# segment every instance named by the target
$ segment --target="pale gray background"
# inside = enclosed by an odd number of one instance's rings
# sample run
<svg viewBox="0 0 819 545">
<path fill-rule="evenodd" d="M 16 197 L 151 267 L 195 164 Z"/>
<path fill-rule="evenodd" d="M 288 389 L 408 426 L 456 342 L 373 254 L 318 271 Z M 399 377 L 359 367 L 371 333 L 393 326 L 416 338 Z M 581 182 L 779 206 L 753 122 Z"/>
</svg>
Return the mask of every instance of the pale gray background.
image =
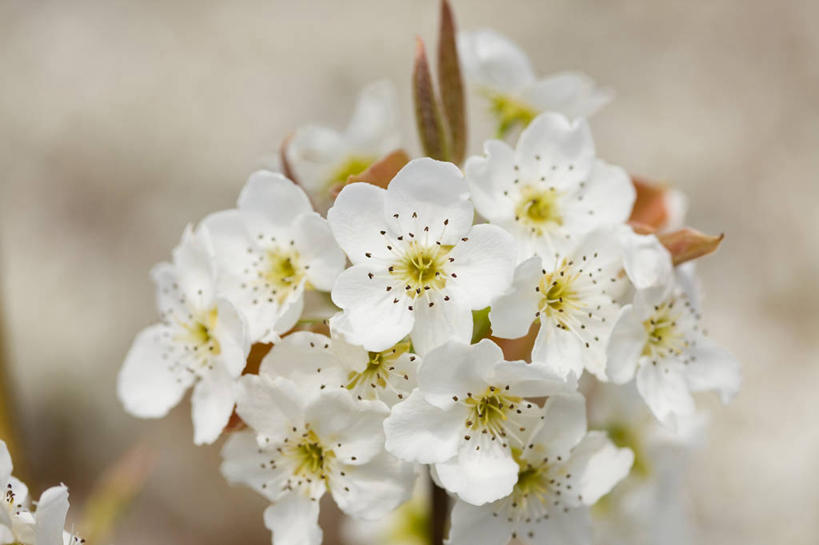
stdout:
<svg viewBox="0 0 819 545">
<path fill-rule="evenodd" d="M 308 120 L 344 124 L 359 86 L 386 75 L 400 86 L 408 144 L 414 150 L 407 83 L 416 33 L 431 39 L 438 17 L 434 0 L 273 2 L 4 0 L 0 5 L 0 88 L 1 282 L 10 358 L 25 428 L 25 442 L 36 489 L 62 480 L 71 486 L 77 507 L 94 476 L 132 443 L 143 439 L 161 450 L 160 464 L 136 508 L 117 535 L 117 543 L 269 543 L 261 521 L 262 500 L 249 491 L 229 488 L 217 474 L 218 447 L 193 447 L 187 401 L 164 422 L 142 422 L 126 417 L 115 400 L 114 377 L 134 333 L 155 318 L 148 268 L 167 256 L 185 224 L 213 210 L 230 206 L 249 172 L 268 161 L 283 135 Z M 709 446 L 697 455 L 690 481 L 704 544 L 815 544 L 819 538 L 819 395 L 819 289 L 819 184 L 819 2 L 805 0 L 619 1 L 572 0 L 481 3 L 453 0 L 462 29 L 491 26 L 515 38 L 530 54 L 539 72 L 579 67 L 617 91 L 617 100 L 592 121 L 600 155 L 637 173 L 672 181 L 691 196 L 690 223 L 706 231 L 727 233 L 723 249 L 700 266 L 707 292 L 706 321 L 714 337 L 730 347 L 744 363 L 744 388 L 732 406 L 714 411 Z"/>
</svg>

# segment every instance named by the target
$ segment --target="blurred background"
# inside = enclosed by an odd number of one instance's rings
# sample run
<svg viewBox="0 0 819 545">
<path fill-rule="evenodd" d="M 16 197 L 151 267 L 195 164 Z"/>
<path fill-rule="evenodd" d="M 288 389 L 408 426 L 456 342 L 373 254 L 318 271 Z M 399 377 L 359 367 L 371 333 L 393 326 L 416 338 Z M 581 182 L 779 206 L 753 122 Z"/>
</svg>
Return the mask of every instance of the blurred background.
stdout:
<svg viewBox="0 0 819 545">
<path fill-rule="evenodd" d="M 81 0 L 1 0 L 0 7 L 0 302 L 9 392 L 22 430 L 16 462 L 35 491 L 63 480 L 71 489 L 74 519 L 98 475 L 138 441 L 158 451 L 157 465 L 143 492 L 113 538 L 116 543 L 270 543 L 261 518 L 264 501 L 249 490 L 229 487 L 218 474 L 219 446 L 194 448 L 187 401 L 162 421 L 139 421 L 125 415 L 115 397 L 115 377 L 135 332 L 156 319 L 148 268 L 167 257 L 186 223 L 232 205 L 249 172 L 273 161 L 281 138 L 310 120 L 342 128 L 361 85 L 386 76 L 400 87 L 407 147 L 416 152 L 408 83 L 416 34 L 433 44 L 439 9 L 436 0 L 248 2 Z M 592 120 L 599 155 L 633 173 L 671 182 L 690 196 L 689 224 L 727 237 L 718 255 L 703 259 L 699 268 L 706 291 L 705 321 L 713 337 L 734 351 L 743 363 L 744 385 L 733 405 L 713 410 L 707 446 L 695 453 L 688 481 L 702 544 L 819 543 L 819 334 L 819 32 L 819 3 L 814 1 L 714 0 L 710 2 L 554 0 L 483 2 L 452 0 L 460 29 L 493 27 L 522 45 L 540 74 L 576 67 L 616 90 L 618 98 Z M 486 133 L 475 128 L 470 146 L 473 153 Z"/>
</svg>

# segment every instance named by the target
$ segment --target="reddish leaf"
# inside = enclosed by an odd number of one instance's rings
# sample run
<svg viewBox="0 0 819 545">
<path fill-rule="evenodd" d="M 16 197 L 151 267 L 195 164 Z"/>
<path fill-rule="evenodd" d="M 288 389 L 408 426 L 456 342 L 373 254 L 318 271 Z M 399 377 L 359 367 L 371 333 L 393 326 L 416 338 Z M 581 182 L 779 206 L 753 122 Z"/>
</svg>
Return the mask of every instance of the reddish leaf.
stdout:
<svg viewBox="0 0 819 545">
<path fill-rule="evenodd" d="M 442 0 L 441 7 L 441 19 L 438 46 L 438 81 L 444 115 L 448 124 L 451 158 L 454 163 L 459 164 L 464 160 L 467 138 L 465 94 L 456 43 L 456 30 L 453 13 L 448 0 Z"/>
<path fill-rule="evenodd" d="M 413 74 L 413 94 L 417 127 L 422 148 L 427 156 L 440 160 L 448 160 L 449 156 L 447 148 L 446 134 L 437 99 L 434 92 L 432 80 L 423 42 L 419 37 L 418 39 Z"/>
<path fill-rule="evenodd" d="M 409 162 L 410 158 L 403 149 L 393 151 L 374 163 L 361 173 L 348 177 L 347 183 L 360 182 L 366 182 L 383 188 L 387 187 L 389 183 L 401 168 Z"/>
<path fill-rule="evenodd" d="M 669 214 L 665 198 L 667 192 L 667 188 L 637 176 L 632 176 L 632 181 L 636 191 L 636 198 L 629 221 L 631 223 L 652 227 L 655 230 L 662 228 L 668 220 Z"/>
<path fill-rule="evenodd" d="M 684 228 L 678 231 L 657 235 L 660 242 L 668 249 L 671 254 L 674 265 L 678 265 L 686 262 L 709 254 L 713 252 L 717 249 L 724 237 L 724 233 L 717 236 L 710 236 L 690 228 Z"/>
</svg>

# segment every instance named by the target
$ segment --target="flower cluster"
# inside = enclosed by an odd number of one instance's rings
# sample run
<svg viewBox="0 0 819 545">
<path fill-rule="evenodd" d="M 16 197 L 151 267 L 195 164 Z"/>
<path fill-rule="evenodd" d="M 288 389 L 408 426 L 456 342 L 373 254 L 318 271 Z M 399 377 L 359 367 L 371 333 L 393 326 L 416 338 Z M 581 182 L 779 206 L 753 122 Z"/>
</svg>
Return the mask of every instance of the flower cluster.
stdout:
<svg viewBox="0 0 819 545">
<path fill-rule="evenodd" d="M 154 267 L 159 321 L 138 334 L 119 375 L 118 393 L 126 410 L 139 417 L 162 417 L 190 390 L 195 443 L 214 443 L 233 420 L 223 450 L 222 474 L 231 482 L 245 484 L 270 500 L 263 518 L 277 545 L 317 545 L 323 537 L 318 522 L 319 500 L 327 491 L 345 514 L 368 521 L 382 518 L 409 499 L 420 466 L 428 465 L 432 480 L 454 500 L 447 543 L 503 545 L 515 538 L 526 543 L 591 543 L 595 503 L 645 463 L 626 422 L 615 425 L 600 417 L 590 425 L 586 406 L 602 388 L 637 391 L 654 420 L 671 434 L 683 432 L 697 418 L 693 393 L 714 389 L 726 401 L 738 390 L 738 366 L 729 354 L 704 336 L 692 267 L 680 263 L 706 253 L 707 238 L 689 230 L 663 235 L 664 224 L 638 214 L 645 193 L 626 171 L 597 157 L 587 117 L 611 98 L 583 75 L 563 74 L 538 80 L 523 52 L 492 31 L 460 35 L 457 45 L 466 78 L 498 117 L 499 135 L 518 141 L 489 140 L 462 164 L 426 156 L 411 160 L 398 148 L 393 87 L 383 82 L 367 87 L 345 132 L 313 126 L 297 131 L 282 151 L 282 173 L 262 171 L 251 174 L 234 208 L 212 214 L 186 230 L 170 261 Z M 419 129 L 433 117 L 419 115 Z M 450 128 L 451 148 L 459 132 Z"/>
<path fill-rule="evenodd" d="M 32 508 L 27 486 L 12 475 L 13 464 L 5 442 L 0 439 L 0 487 L 3 495 L 0 501 L 0 543 L 16 545 L 75 545 L 83 543 L 85 540 L 66 532 L 64 528 L 69 505 L 67 488 L 63 485 L 52 487 L 44 491 L 35 505 L 36 509 Z"/>
</svg>

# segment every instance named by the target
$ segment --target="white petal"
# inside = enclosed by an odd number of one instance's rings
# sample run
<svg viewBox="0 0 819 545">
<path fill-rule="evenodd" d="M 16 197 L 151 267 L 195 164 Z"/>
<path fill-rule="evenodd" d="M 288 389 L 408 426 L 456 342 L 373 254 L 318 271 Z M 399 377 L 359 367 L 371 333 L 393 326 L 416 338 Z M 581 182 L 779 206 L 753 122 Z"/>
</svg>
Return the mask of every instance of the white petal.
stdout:
<svg viewBox="0 0 819 545">
<path fill-rule="evenodd" d="M 386 437 L 386 451 L 403 460 L 425 464 L 445 461 L 455 456 L 469 411 L 459 406 L 444 411 L 426 402 L 421 391 L 415 390 L 407 399 L 393 407 L 390 415 L 384 422 L 384 429 Z"/>
<path fill-rule="evenodd" d="M 426 355 L 419 371 L 418 379 L 419 387 L 427 402 L 443 409 L 450 407 L 457 402 L 452 399 L 455 395 L 461 400 L 467 398 L 466 393 L 482 394 L 490 384 L 491 376 L 498 362 L 503 361 L 503 352 L 495 343 L 488 339 L 483 339 L 475 345 L 454 342 L 445 344 Z"/>
<path fill-rule="evenodd" d="M 478 310 L 487 307 L 502 293 L 507 290 L 512 281 L 517 253 L 516 243 L 513 237 L 499 227 L 486 224 L 473 226 L 467 237 L 456 245 L 450 253 L 450 258 L 454 259 L 449 268 L 449 274 L 455 276 L 447 282 L 447 290 L 457 299 L 459 304 L 468 306 L 471 310 Z"/>
<path fill-rule="evenodd" d="M 633 463 L 634 457 L 632 451 L 626 448 L 618 448 L 601 432 L 590 432 L 573 451 L 569 465 L 573 474 L 579 479 L 578 493 L 582 495 L 582 501 L 587 505 L 592 505 L 597 502 L 599 498 L 606 494 L 619 482 L 627 476 Z"/>
<path fill-rule="evenodd" d="M 468 188 L 460 170 L 452 163 L 434 160 L 430 158 L 413 159 L 400 170 L 389 184 L 385 200 L 385 210 L 397 232 L 404 234 L 422 235 L 431 241 L 437 241 L 445 245 L 453 245 L 468 231 L 472 224 L 474 213 L 472 204 L 468 199 Z"/>
<path fill-rule="evenodd" d="M 342 477 L 340 470 L 331 474 L 329 487 L 334 499 L 341 510 L 351 516 L 368 520 L 376 520 L 391 512 L 410 497 L 416 475 L 414 467 L 410 464 L 400 461 L 385 452 L 363 465 L 344 466 Z"/>
<path fill-rule="evenodd" d="M 585 74 L 573 72 L 564 72 L 551 75 L 533 83 L 524 90 L 522 94 L 524 101 L 536 107 L 541 111 L 551 111 L 560 113 L 570 118 L 579 117 L 589 117 L 612 100 L 613 94 L 610 90 L 598 87 L 594 81 Z"/>
<path fill-rule="evenodd" d="M 343 135 L 333 129 L 312 125 L 299 127 L 290 140 L 287 147 L 287 159 L 299 183 L 309 191 L 323 209 L 330 204 L 329 186 L 333 181 L 334 170 L 348 152 L 349 148 Z"/>
<path fill-rule="evenodd" d="M 627 305 L 622 308 L 613 328 L 607 347 L 607 363 L 606 376 L 612 381 L 618 384 L 622 384 L 631 380 L 634 376 L 641 353 L 648 339 L 647 334 L 640 318 L 632 305 Z"/>
<path fill-rule="evenodd" d="M 473 317 L 469 306 L 462 304 L 457 300 L 444 301 L 441 297 L 434 298 L 430 297 L 430 301 L 420 298 L 412 302 L 414 317 L 414 325 L 411 335 L 414 350 L 419 354 L 423 355 L 449 341 L 464 343 L 470 342 L 473 332 Z M 430 307 L 429 302 L 433 302 L 434 306 Z"/>
<path fill-rule="evenodd" d="M 739 364 L 732 354 L 706 337 L 701 335 L 691 353 L 692 358 L 686 366 L 686 376 L 690 389 L 695 392 L 709 390 L 718 390 L 723 403 L 728 403 L 738 391 L 741 381 Z"/>
<path fill-rule="evenodd" d="M 493 511 L 490 506 L 475 506 L 457 499 L 451 513 L 451 524 L 446 545 L 507 545 L 511 536 L 511 532 L 504 519 L 492 515 Z"/>
<path fill-rule="evenodd" d="M 285 337 L 275 344 L 262 360 L 259 374 L 285 377 L 302 386 L 317 387 L 326 382 L 322 373 L 333 372 L 333 368 L 339 366 L 336 354 L 330 349 L 331 341 L 327 336 L 307 331 L 297 331 Z"/>
<path fill-rule="evenodd" d="M 625 227 L 619 231 L 619 238 L 623 251 L 624 268 L 629 278 L 636 288 L 640 290 L 667 285 L 672 277 L 673 271 L 671 257 L 669 253 L 654 235 L 639 235 L 633 232 L 631 228 Z"/>
<path fill-rule="evenodd" d="M 283 496 L 272 505 L 266 508 L 264 512 L 264 525 L 273 532 L 273 545 L 320 545 L 322 540 L 322 531 L 318 523 L 319 507 L 319 501 L 314 501 L 304 495 L 294 492 Z"/>
<path fill-rule="evenodd" d="M 492 223 L 498 223 L 514 219 L 514 202 L 504 195 L 504 191 L 515 177 L 515 151 L 503 141 L 497 140 L 489 140 L 484 143 L 485 157 L 479 156 L 474 156 L 467 159 L 464 169 L 472 200 L 478 213 Z"/>
<path fill-rule="evenodd" d="M 564 227 L 574 233 L 582 233 L 589 232 L 598 226 L 621 224 L 628 220 L 636 197 L 636 192 L 629 176 L 621 167 L 610 165 L 600 160 L 595 160 L 583 187 L 577 196 L 583 198 L 577 202 L 571 214 L 564 217 Z"/>
<path fill-rule="evenodd" d="M 573 332 L 562 328 L 549 321 L 544 320 L 541 325 L 532 350 L 532 364 L 541 366 L 564 378 L 573 375 L 577 380 L 583 372 L 586 354 L 590 350 L 585 347 L 584 341 Z"/>
<path fill-rule="evenodd" d="M 367 86 L 361 91 L 354 112 L 344 135 L 349 139 L 349 145 L 356 151 L 363 153 L 369 152 L 380 156 L 398 147 L 400 136 L 397 124 L 397 99 L 395 87 L 390 80 L 382 80 Z"/>
<path fill-rule="evenodd" d="M 165 359 L 168 352 L 167 340 L 173 333 L 168 326 L 159 324 L 149 327 L 138 334 L 128 353 L 118 376 L 117 387 L 118 397 L 129 414 L 143 418 L 157 418 L 165 416 L 169 410 L 177 404 L 194 379 L 194 375 L 183 370 L 174 370 L 170 369 L 171 359 Z"/>
<path fill-rule="evenodd" d="M 183 318 L 187 316 L 190 312 L 185 303 L 185 296 L 179 286 L 175 267 L 169 263 L 164 262 L 156 265 L 150 271 L 151 276 L 156 286 L 156 305 L 163 320 L 170 320 Z"/>
<path fill-rule="evenodd" d="M 66 516 L 69 508 L 68 489 L 64 486 L 55 486 L 44 491 L 37 505 L 36 515 L 35 538 L 36 545 L 62 545 Z"/>
<path fill-rule="evenodd" d="M 658 420 L 665 423 L 670 423 L 669 418 L 676 415 L 686 416 L 694 413 L 694 403 L 689 390 L 681 363 L 675 362 L 660 361 L 655 365 L 650 362 L 643 364 L 637 372 L 637 386 L 641 395 Z"/>
<path fill-rule="evenodd" d="M 5 489 L 7 484 L 9 481 L 13 468 L 12 462 L 6 443 L 0 438 L 0 488 Z"/>
<path fill-rule="evenodd" d="M 336 278 L 344 268 L 346 261 L 346 257 L 334 238 L 325 219 L 315 213 L 299 216 L 294 223 L 294 235 L 295 247 L 309 268 L 306 272 L 307 278 L 312 286 L 323 291 L 330 291 Z"/>
<path fill-rule="evenodd" d="M 508 449 L 502 447 L 498 441 L 492 441 L 486 434 L 477 434 L 468 441 L 462 441 L 457 456 L 446 462 L 436 464 L 436 472 L 441 483 L 448 491 L 457 495 L 463 500 L 474 505 L 479 505 L 499 499 L 510 494 L 517 480 L 519 468 Z"/>
<path fill-rule="evenodd" d="M 212 443 L 218 438 L 228 422 L 233 411 L 236 398 L 234 378 L 224 369 L 216 364 L 213 368 L 209 370 L 195 386 L 191 400 L 194 431 L 194 443 L 198 445 Z"/>
<path fill-rule="evenodd" d="M 260 338 L 258 342 L 276 342 L 280 340 L 280 336 L 295 327 L 299 320 L 302 318 L 305 306 L 306 298 L 311 294 L 319 293 L 318 292 L 302 292 L 285 305 L 285 309 L 277 318 L 272 328 L 265 335 Z"/>
<path fill-rule="evenodd" d="M 348 389 L 325 390 L 305 408 L 305 420 L 317 434 L 324 444 L 331 445 L 340 463 L 358 465 L 367 462 L 383 450 L 384 439 L 383 422 L 390 411 L 385 404 L 375 401 L 355 401 Z"/>
<path fill-rule="evenodd" d="M 545 176 L 545 182 L 559 190 L 575 186 L 588 177 L 594 163 L 595 149 L 588 124 L 583 118 L 572 121 L 560 114 L 544 113 L 535 118 L 522 133 L 517 145 L 516 152 L 517 163 L 520 169 L 519 176 L 524 181 L 538 180 L 541 176 Z"/>
<path fill-rule="evenodd" d="M 410 333 L 414 324 L 413 312 L 409 310 L 403 294 L 398 294 L 399 301 L 394 303 L 396 296 L 386 290 L 383 282 L 369 278 L 372 269 L 364 265 L 354 265 L 340 274 L 332 291 L 332 302 L 344 310 L 343 314 L 334 319 L 335 326 L 349 341 L 373 351 L 381 351 L 390 347 Z"/>
<path fill-rule="evenodd" d="M 219 343 L 220 352 L 218 358 L 223 364 L 228 374 L 232 377 L 238 377 L 246 366 L 246 361 L 250 348 L 250 342 L 247 334 L 248 328 L 244 317 L 228 299 L 220 298 L 216 300 L 218 318 L 213 333 Z"/>
<path fill-rule="evenodd" d="M 252 174 L 241 192 L 238 201 L 238 208 L 244 212 L 256 213 L 263 217 L 274 226 L 288 228 L 299 215 L 309 213 L 313 211 L 307 196 L 301 188 L 281 174 L 267 171 L 257 171 Z"/>
<path fill-rule="evenodd" d="M 385 212 L 385 190 L 367 183 L 353 183 L 344 187 L 327 213 L 327 220 L 333 235 L 340 246 L 354 264 L 366 262 L 373 257 L 387 259 L 391 257 L 385 237 L 381 232 L 389 232 Z M 368 259 L 367 254 L 372 255 Z"/>
<path fill-rule="evenodd" d="M 194 232 L 189 225 L 183 234 L 181 242 L 173 251 L 174 271 L 186 305 L 200 311 L 208 310 L 215 295 L 216 285 L 216 268 L 214 256 L 214 251 L 207 228 L 202 226 Z"/>
<path fill-rule="evenodd" d="M 486 29 L 472 32 L 460 32 L 457 39 L 458 50 L 465 76 L 469 81 L 492 90 L 511 92 L 517 91 L 534 81 L 534 74 L 528 58 L 524 52 L 513 43 L 495 31 Z"/>
<path fill-rule="evenodd" d="M 246 423 L 259 433 L 267 436 L 276 441 L 283 439 L 292 425 L 300 426 L 303 422 L 303 408 L 306 401 L 300 388 L 293 382 L 285 378 L 279 377 L 273 378 L 267 375 L 245 375 L 239 380 L 237 390 L 237 412 Z"/>
<path fill-rule="evenodd" d="M 548 519 L 543 519 L 531 526 L 534 533 L 533 539 L 528 537 L 527 531 L 522 531 L 518 533 L 519 538 L 524 544 L 535 545 L 546 542 L 550 545 L 589 545 L 592 541 L 592 522 L 588 508 L 581 507 L 571 509 L 567 512 L 559 511 L 550 514 Z"/>
<path fill-rule="evenodd" d="M 259 448 L 255 431 L 248 429 L 229 434 L 221 453 L 223 461 L 220 468 L 222 474 L 230 484 L 243 484 L 250 487 L 271 500 L 276 500 L 284 493 L 283 486 L 277 486 L 279 482 L 283 485 L 289 476 L 284 470 L 274 469 L 270 466 L 271 452 Z"/>
<path fill-rule="evenodd" d="M 542 397 L 557 393 L 564 393 L 576 388 L 576 381 L 571 377 L 567 379 L 555 374 L 550 370 L 542 366 L 528 363 L 521 360 L 508 362 L 500 361 L 496 363 L 489 378 L 489 383 L 499 387 L 509 386 L 511 391 L 516 395 L 526 397 Z"/>
<path fill-rule="evenodd" d="M 539 257 L 535 256 L 518 265 L 514 273 L 513 284 L 506 294 L 502 295 L 493 302 L 489 315 L 493 335 L 505 338 L 518 338 L 527 334 L 536 314 L 541 296 L 536 290 L 541 274 L 541 261 Z"/>
<path fill-rule="evenodd" d="M 566 455 L 586 434 L 586 409 L 584 397 L 578 393 L 567 393 L 565 394 L 553 394 L 548 398 L 544 407 L 543 422 L 540 427 L 528 442 L 543 446 L 549 456 L 556 455 Z"/>
</svg>

